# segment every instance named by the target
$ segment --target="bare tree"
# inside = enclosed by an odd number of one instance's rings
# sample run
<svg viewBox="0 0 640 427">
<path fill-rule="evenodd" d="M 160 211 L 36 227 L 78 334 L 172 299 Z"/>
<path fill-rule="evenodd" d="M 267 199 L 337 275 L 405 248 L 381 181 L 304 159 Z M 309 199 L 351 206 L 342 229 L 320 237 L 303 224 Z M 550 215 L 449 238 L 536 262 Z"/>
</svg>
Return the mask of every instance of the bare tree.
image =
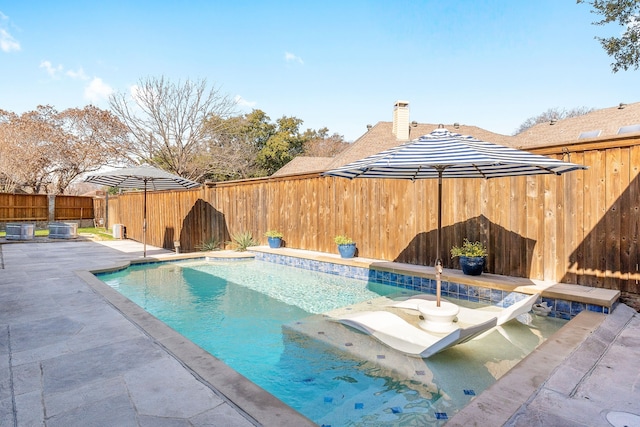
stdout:
<svg viewBox="0 0 640 427">
<path fill-rule="evenodd" d="M 201 157 L 206 151 L 206 137 L 203 125 L 206 119 L 212 116 L 226 118 L 233 114 L 236 102 L 228 96 L 221 93 L 220 89 L 215 87 L 208 90 L 206 80 L 202 80 L 173 83 L 162 77 L 149 77 L 140 81 L 131 94 L 123 93 L 113 94 L 110 99 L 110 106 L 115 115 L 126 125 L 134 141 L 134 145 L 131 154 L 140 161 L 150 163 L 181 176 L 196 180 L 200 179 L 206 172 L 207 161 Z"/>
<path fill-rule="evenodd" d="M 223 119 L 219 117 L 211 117 L 205 122 L 208 138 L 207 153 L 209 153 L 206 178 L 215 181 L 221 181 L 235 179 L 243 179 L 260 176 L 260 170 L 256 160 L 258 149 L 252 136 L 252 123 L 250 114 Z"/>
<path fill-rule="evenodd" d="M 53 147 L 55 154 L 51 157 L 55 160 L 51 166 L 52 181 L 56 186 L 55 191 L 59 194 L 63 193 L 74 179 L 88 172 L 94 171 L 105 165 L 113 164 L 122 162 L 130 148 L 126 127 L 110 112 L 90 105 L 82 109 L 69 109 L 57 114 L 57 126 L 61 131 L 57 144 Z"/>
<path fill-rule="evenodd" d="M 105 165 L 121 161 L 123 152 L 127 150 L 126 128 L 110 113 L 92 106 L 88 106 L 82 109 L 69 109 L 60 113 L 50 106 L 39 106 L 36 110 L 25 113 L 19 116 L 12 112 L 0 111 L 0 174 L 4 179 L 5 189 L 13 191 L 20 189 L 34 193 L 44 192 L 62 194 L 73 180 L 84 173 L 94 171 Z"/>
<path fill-rule="evenodd" d="M 524 121 L 515 132 L 514 135 L 516 135 L 523 132 L 537 124 L 542 123 L 549 122 L 553 120 L 560 120 L 572 117 L 580 116 L 588 113 L 594 110 L 593 108 L 581 107 L 577 107 L 569 110 L 556 108 L 551 108 L 542 113 L 537 116 L 531 117 Z"/>
<path fill-rule="evenodd" d="M 49 176 L 52 150 L 51 145 L 56 143 L 59 135 L 52 122 L 56 112 L 51 106 L 39 106 L 36 110 L 25 113 L 19 116 L 14 113 L 5 111 L 0 111 L 0 151 L 2 155 L 2 172 L 7 182 L 11 182 L 15 190 L 19 189 L 34 193 L 46 192 L 47 188 L 51 181 Z"/>
<path fill-rule="evenodd" d="M 336 133 L 329 135 L 329 131 L 326 127 L 317 131 L 309 129 L 304 133 L 307 140 L 304 145 L 304 155 L 314 157 L 333 157 L 335 156 L 350 146 L 350 144 L 345 141 L 343 136 Z"/>
</svg>

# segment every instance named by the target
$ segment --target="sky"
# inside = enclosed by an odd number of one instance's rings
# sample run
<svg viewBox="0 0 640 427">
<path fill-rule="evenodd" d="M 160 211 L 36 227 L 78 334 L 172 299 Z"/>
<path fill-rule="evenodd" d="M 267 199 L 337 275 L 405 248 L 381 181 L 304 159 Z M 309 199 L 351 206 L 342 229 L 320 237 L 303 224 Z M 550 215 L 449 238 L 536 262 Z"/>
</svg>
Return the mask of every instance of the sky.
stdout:
<svg viewBox="0 0 640 427">
<path fill-rule="evenodd" d="M 92 104 L 107 110 L 109 94 L 126 93 L 142 79 L 162 76 L 174 82 L 205 79 L 209 85 L 237 100 L 239 115 L 260 108 L 274 121 L 283 116 L 294 116 L 304 121 L 301 130 L 326 128 L 352 142 L 366 132 L 367 125 L 392 120 L 393 106 L 397 100 L 409 101 L 410 119 L 423 123 L 462 123 L 510 136 L 524 121 L 551 108 L 568 109 L 583 107 L 599 109 L 640 101 L 640 71 L 611 72 L 611 61 L 594 36 L 621 35 L 622 27 L 591 25 L 599 17 L 591 13 L 589 6 L 570 0 L 414 0 L 396 1 L 326 0 L 321 2 L 285 1 L 153 1 L 117 0 L 106 2 L 68 1 L 0 1 L 0 108 L 20 114 L 49 103 L 60 111 Z"/>
</svg>

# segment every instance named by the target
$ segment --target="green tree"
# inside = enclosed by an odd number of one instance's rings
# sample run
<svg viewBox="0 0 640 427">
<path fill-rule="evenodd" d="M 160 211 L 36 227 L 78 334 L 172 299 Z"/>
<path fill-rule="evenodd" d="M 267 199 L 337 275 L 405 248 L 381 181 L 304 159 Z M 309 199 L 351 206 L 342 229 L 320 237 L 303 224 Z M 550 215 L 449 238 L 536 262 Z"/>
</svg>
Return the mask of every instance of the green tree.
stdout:
<svg viewBox="0 0 640 427">
<path fill-rule="evenodd" d="M 245 121 L 243 130 L 247 135 L 248 139 L 254 147 L 260 150 L 266 145 L 268 140 L 277 132 L 277 125 L 271 122 L 269 117 L 262 110 L 254 109 L 253 111 L 245 116 Z"/>
<path fill-rule="evenodd" d="M 282 117 L 274 123 L 264 111 L 256 109 L 246 115 L 224 118 L 217 116 L 210 116 L 203 125 L 207 135 L 207 151 L 210 155 L 210 162 L 206 179 L 221 180 L 240 179 L 270 175 L 297 156 L 303 154 L 309 156 L 332 156 L 348 146 L 343 137 L 337 134 L 329 135 L 329 131 L 326 127 L 319 130 L 308 129 L 301 135 L 300 130 L 303 121 L 295 117 Z"/>
<path fill-rule="evenodd" d="M 611 66 L 614 73 L 620 70 L 627 70 L 630 68 L 637 70 L 640 66 L 640 0 L 577 0 L 577 3 L 585 3 L 591 5 L 593 13 L 600 15 L 602 19 L 592 23 L 600 26 L 611 23 L 616 23 L 621 26 L 626 28 L 620 37 L 595 37 L 600 43 L 609 56 L 613 57 L 614 61 Z"/>
<path fill-rule="evenodd" d="M 277 131 L 268 139 L 263 147 L 259 151 L 257 159 L 259 165 L 270 175 L 285 165 L 295 157 L 303 152 L 303 147 L 306 140 L 304 136 L 300 133 L 299 129 L 303 121 L 297 118 L 284 116 L 277 120 Z"/>
</svg>

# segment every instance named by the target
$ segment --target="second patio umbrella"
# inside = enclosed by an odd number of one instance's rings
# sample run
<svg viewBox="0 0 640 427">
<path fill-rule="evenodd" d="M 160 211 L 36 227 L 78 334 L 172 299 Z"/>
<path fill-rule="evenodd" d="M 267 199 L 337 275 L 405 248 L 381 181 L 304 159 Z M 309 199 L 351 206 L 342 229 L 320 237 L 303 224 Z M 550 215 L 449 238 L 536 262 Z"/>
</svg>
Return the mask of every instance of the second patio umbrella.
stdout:
<svg viewBox="0 0 640 427">
<path fill-rule="evenodd" d="M 436 245 L 436 277 L 437 281 L 436 292 L 437 305 L 440 306 L 441 285 L 440 281 L 441 265 L 441 252 L 442 178 L 488 178 L 544 174 L 560 174 L 579 169 L 586 169 L 585 166 L 567 162 L 505 146 L 479 140 L 470 136 L 460 135 L 441 128 L 419 138 L 324 173 L 324 175 L 351 178 L 382 178 L 415 180 L 420 179 L 438 179 L 438 211 Z"/>
<path fill-rule="evenodd" d="M 85 178 L 85 182 L 121 188 L 143 189 L 144 193 L 143 210 L 143 256 L 146 257 L 147 200 L 147 190 L 189 189 L 199 187 L 199 183 L 169 173 L 163 170 L 147 165 L 141 165 L 141 166 L 117 169 L 110 171 L 93 174 Z"/>
</svg>

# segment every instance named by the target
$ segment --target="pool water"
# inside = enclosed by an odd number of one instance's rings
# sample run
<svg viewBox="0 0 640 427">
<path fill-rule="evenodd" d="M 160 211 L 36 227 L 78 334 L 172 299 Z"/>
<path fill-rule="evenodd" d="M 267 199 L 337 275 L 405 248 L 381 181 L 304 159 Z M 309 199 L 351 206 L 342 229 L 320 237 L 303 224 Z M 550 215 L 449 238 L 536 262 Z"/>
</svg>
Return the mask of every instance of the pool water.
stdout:
<svg viewBox="0 0 640 427">
<path fill-rule="evenodd" d="M 322 313 L 387 296 L 397 296 L 403 291 L 396 287 L 253 260 L 226 262 L 188 262 L 147 264 L 112 273 L 100 274 L 99 278 L 186 337 L 318 424 L 326 426 L 410 425 L 437 426 L 443 423 L 566 322 L 558 319 L 529 317 L 526 325 L 516 321 L 503 325 L 500 331 L 443 352 L 425 360 L 405 356 L 385 347 L 369 337 L 337 323 L 328 321 Z M 367 348 L 364 353 L 355 353 L 356 349 Z"/>
</svg>

